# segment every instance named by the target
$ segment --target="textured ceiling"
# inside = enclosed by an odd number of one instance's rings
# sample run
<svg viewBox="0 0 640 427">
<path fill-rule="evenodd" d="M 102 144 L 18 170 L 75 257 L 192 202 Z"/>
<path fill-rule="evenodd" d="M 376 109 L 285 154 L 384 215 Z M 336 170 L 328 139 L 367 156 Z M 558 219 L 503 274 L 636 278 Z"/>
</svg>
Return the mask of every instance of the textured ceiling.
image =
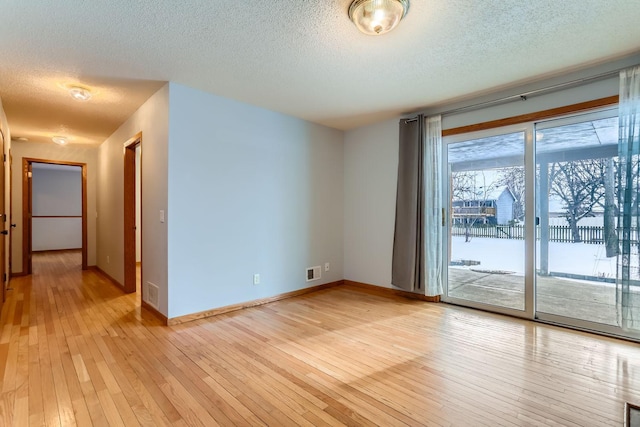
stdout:
<svg viewBox="0 0 640 427">
<path fill-rule="evenodd" d="M 3 0 L 0 4 L 0 93 L 13 135 L 43 141 L 56 133 L 68 133 L 75 143 L 100 143 L 164 82 L 168 80 L 340 129 L 348 129 L 455 99 L 618 58 L 640 51 L 640 1 L 636 0 L 483 0 L 412 0 L 410 12 L 396 30 L 378 38 L 360 34 L 346 16 L 350 0 L 247 1 L 199 0 L 115 0 L 69 1 Z M 58 86 L 75 82 L 95 88 L 97 95 L 90 102 L 76 103 Z"/>
</svg>

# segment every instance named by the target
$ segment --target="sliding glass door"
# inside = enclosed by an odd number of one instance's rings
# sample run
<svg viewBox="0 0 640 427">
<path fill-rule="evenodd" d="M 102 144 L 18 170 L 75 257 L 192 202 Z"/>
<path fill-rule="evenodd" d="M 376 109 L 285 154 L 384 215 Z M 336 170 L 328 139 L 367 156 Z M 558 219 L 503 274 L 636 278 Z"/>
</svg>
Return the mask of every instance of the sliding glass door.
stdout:
<svg viewBox="0 0 640 427">
<path fill-rule="evenodd" d="M 620 269 L 620 239 L 625 238 L 631 255 L 627 269 L 640 278 L 639 231 L 618 221 L 621 192 L 617 108 L 500 129 L 445 138 L 443 156 L 446 174 L 444 191 L 448 202 L 444 301 L 477 308 L 633 338 L 640 338 L 636 333 L 624 330 L 619 326 L 616 282 Z M 640 213 L 640 196 L 629 201 L 627 209 L 635 219 Z M 640 295 L 640 280 L 628 280 L 630 291 Z M 640 188 L 640 178 L 630 183 Z"/>
</svg>

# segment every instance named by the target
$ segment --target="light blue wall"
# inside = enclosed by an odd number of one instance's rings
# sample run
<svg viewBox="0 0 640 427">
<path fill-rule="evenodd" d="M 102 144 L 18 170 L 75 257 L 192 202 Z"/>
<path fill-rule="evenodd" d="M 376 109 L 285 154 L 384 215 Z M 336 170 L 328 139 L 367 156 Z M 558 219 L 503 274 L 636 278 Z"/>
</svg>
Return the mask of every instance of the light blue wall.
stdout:
<svg viewBox="0 0 640 427">
<path fill-rule="evenodd" d="M 168 232 L 169 318 L 175 317 L 280 294 L 310 286 L 343 279 L 343 132 L 263 109 L 209 94 L 171 82 L 170 89 L 168 194 L 169 200 L 167 214 Z M 330 261 L 331 269 L 318 281 L 305 283 L 305 267 L 323 265 Z M 254 273 L 261 274 L 261 284 L 253 285 Z"/>
</svg>

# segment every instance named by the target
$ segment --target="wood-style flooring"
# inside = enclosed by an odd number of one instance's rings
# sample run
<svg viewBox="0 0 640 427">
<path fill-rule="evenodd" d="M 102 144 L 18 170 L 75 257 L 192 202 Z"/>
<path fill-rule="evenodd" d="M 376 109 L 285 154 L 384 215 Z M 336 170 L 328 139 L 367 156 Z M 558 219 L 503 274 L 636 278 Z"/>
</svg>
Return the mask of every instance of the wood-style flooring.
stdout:
<svg viewBox="0 0 640 427">
<path fill-rule="evenodd" d="M 173 426 L 201 425 L 294 426 L 348 425 L 357 426 L 479 425 L 494 426 L 529 425 L 622 426 L 625 401 L 640 403 L 640 346 L 633 343 L 452 306 L 384 296 L 358 288 L 343 286 L 170 328 L 141 308 L 138 295 L 126 295 L 96 272 L 80 270 L 80 255 L 74 252 L 35 254 L 33 276 L 13 279 L 0 321 L 0 426 L 46 425 Z"/>
</svg>

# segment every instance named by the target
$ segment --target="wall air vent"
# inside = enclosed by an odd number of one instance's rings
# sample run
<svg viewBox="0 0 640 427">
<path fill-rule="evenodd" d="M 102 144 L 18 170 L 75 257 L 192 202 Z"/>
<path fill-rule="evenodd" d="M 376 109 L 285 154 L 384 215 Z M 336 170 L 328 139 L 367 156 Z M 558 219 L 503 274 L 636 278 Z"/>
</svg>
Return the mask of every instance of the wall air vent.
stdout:
<svg viewBox="0 0 640 427">
<path fill-rule="evenodd" d="M 317 280 L 321 278 L 321 266 L 313 266 L 315 267 L 310 267 L 306 269 L 306 280 L 307 282 Z"/>
<path fill-rule="evenodd" d="M 146 302 L 153 306 L 153 307 L 158 308 L 158 286 L 150 282 L 147 282 L 147 291 L 144 296 L 146 301 Z"/>
</svg>

